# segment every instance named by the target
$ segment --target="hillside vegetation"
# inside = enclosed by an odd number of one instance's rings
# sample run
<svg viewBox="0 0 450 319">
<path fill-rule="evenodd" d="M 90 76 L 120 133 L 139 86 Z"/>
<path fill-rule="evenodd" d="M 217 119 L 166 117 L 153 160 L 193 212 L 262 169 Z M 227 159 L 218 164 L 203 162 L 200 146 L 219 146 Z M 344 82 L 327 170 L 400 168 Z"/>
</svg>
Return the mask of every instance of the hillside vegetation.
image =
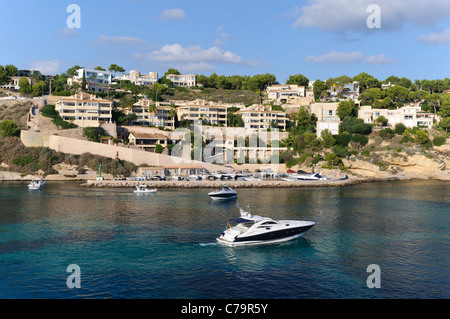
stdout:
<svg viewBox="0 0 450 319">
<path fill-rule="evenodd" d="M 178 88 L 167 94 L 162 95 L 163 100 L 189 100 L 202 99 L 219 103 L 242 104 L 247 105 L 251 105 L 259 102 L 259 93 L 253 91 L 247 90 L 231 90 L 211 88 L 195 89 Z"/>
<path fill-rule="evenodd" d="M 132 163 L 125 161 L 113 159 L 88 153 L 80 155 L 66 154 L 58 152 L 46 147 L 25 147 L 19 137 L 12 137 L 0 137 L 0 164 L 2 164 L 0 170 L 4 170 L 14 172 L 18 172 L 26 175 L 35 173 L 39 173 L 43 175 L 55 174 L 59 173 L 54 168 L 54 166 L 61 163 L 76 166 L 79 173 L 83 173 L 87 169 L 96 171 L 100 162 L 102 165 L 102 172 L 118 176 L 128 176 L 138 168 Z"/>
</svg>

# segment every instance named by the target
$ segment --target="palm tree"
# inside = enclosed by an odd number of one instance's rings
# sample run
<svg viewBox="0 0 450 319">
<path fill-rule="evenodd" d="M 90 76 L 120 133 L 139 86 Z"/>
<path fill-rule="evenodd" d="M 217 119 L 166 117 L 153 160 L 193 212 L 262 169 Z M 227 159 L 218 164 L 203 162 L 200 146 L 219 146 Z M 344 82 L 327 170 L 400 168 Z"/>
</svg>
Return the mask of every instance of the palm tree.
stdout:
<svg viewBox="0 0 450 319">
<path fill-rule="evenodd" d="M 158 111 L 156 104 L 151 104 L 149 107 L 148 112 L 150 113 L 154 113 L 152 114 L 156 115 Z M 155 116 L 152 118 L 155 119 Z M 157 115 L 156 118 L 157 120 Z"/>
<path fill-rule="evenodd" d="M 176 129 L 175 128 L 175 118 L 177 115 L 176 109 L 175 106 L 172 106 L 168 113 L 168 117 L 171 119 L 173 119 L 172 126 L 172 130 Z"/>
</svg>

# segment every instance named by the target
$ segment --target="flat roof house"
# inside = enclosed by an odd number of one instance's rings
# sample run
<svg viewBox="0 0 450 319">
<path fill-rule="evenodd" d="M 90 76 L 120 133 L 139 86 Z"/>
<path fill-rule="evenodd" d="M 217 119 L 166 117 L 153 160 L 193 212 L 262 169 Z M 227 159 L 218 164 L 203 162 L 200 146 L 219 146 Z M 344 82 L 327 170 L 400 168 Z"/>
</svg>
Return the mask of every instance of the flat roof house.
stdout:
<svg viewBox="0 0 450 319">
<path fill-rule="evenodd" d="M 253 105 L 235 112 L 235 114 L 241 115 L 244 122 L 245 128 L 258 130 L 265 129 L 269 129 L 273 127 L 277 127 L 280 129 L 286 129 L 286 125 L 287 119 L 286 112 L 276 110 L 272 110 L 270 106 L 260 105 Z"/>
<path fill-rule="evenodd" d="M 149 74 L 141 74 L 140 71 L 135 70 L 131 70 L 129 74 L 125 74 L 114 78 L 114 81 L 117 82 L 117 80 L 128 80 L 133 84 L 143 86 L 150 86 L 158 82 L 158 73 L 156 72 L 149 72 Z"/>
<path fill-rule="evenodd" d="M 316 126 L 316 131 L 317 137 L 320 137 L 323 130 L 327 129 L 334 135 L 339 134 L 339 128 L 340 120 L 337 114 L 337 110 L 339 103 L 315 103 L 310 105 L 310 112 L 316 115 L 318 119 Z"/>
<path fill-rule="evenodd" d="M 77 71 L 73 78 L 68 78 L 68 84 L 71 85 L 75 82 L 82 83 L 83 73 L 85 73 L 86 77 L 86 82 L 87 90 L 94 92 L 104 92 L 111 85 L 112 79 L 112 72 L 90 69 L 86 69 L 82 68 L 77 70 Z"/>
<path fill-rule="evenodd" d="M 403 124 L 409 128 L 420 126 L 431 127 L 438 119 L 436 114 L 426 112 L 422 112 L 420 106 L 404 106 L 400 108 L 391 110 L 392 109 L 375 109 L 370 106 L 361 106 L 361 107 L 358 113 L 358 117 L 364 120 L 365 123 L 374 123 L 379 116 L 384 116 L 388 121 L 388 126 L 394 127 L 398 122 Z"/>
<path fill-rule="evenodd" d="M 12 90 L 10 89 L 18 90 L 20 89 L 19 82 L 22 77 L 20 76 L 12 76 L 11 78 L 10 76 L 10 81 L 6 84 L 2 85 L 1 88 L 8 89 Z M 30 77 L 26 77 L 30 85 L 31 85 L 31 79 Z"/>
<path fill-rule="evenodd" d="M 210 123 L 212 125 L 218 125 L 227 126 L 227 111 L 230 106 L 218 105 L 214 104 L 209 101 L 197 99 L 197 100 L 180 105 L 176 108 L 179 121 L 187 120 L 194 124 L 196 121 L 203 120 Z"/>
<path fill-rule="evenodd" d="M 148 152 L 155 152 L 156 145 L 161 145 L 162 147 L 166 147 L 169 145 L 177 143 L 181 139 L 174 139 L 165 134 L 159 133 L 145 133 L 131 131 L 128 138 L 130 144 L 137 146 Z"/>
<path fill-rule="evenodd" d="M 267 95 L 270 100 L 275 100 L 278 105 L 283 103 L 287 103 L 289 99 L 303 97 L 307 96 L 306 95 L 305 87 L 303 86 L 285 84 L 283 85 L 274 85 L 267 87 L 266 92 L 267 90 Z"/>
<path fill-rule="evenodd" d="M 56 103 L 55 108 L 59 113 L 62 119 L 73 123 L 81 127 L 97 127 L 102 123 L 112 123 L 112 108 L 113 102 L 111 101 L 99 98 L 91 94 L 85 93 L 80 93 L 69 97 L 63 97 Z"/>
<path fill-rule="evenodd" d="M 167 74 L 165 78 L 170 80 L 174 86 L 181 87 L 195 87 L 196 85 L 196 75 L 192 74 L 188 75 L 183 75 Z"/>
<path fill-rule="evenodd" d="M 170 110 L 173 109 L 171 106 L 166 106 L 162 105 L 158 102 L 153 101 L 148 99 L 142 99 L 137 102 L 129 109 L 128 113 L 135 113 L 137 117 L 136 120 L 137 124 L 144 125 L 150 125 L 158 127 L 162 127 L 165 129 L 174 129 L 175 117 L 170 116 Z"/>
</svg>

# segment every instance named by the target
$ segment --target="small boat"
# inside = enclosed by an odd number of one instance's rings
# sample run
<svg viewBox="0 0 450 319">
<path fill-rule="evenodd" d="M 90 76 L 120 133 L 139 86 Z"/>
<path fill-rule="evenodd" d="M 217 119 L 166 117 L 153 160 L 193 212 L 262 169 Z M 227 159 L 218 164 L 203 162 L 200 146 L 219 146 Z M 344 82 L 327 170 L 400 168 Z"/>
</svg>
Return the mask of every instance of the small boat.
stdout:
<svg viewBox="0 0 450 319">
<path fill-rule="evenodd" d="M 291 174 L 286 177 L 283 177 L 282 180 L 285 181 L 307 180 L 327 180 L 329 179 L 325 176 L 318 173 L 306 173 L 304 174 Z"/>
<path fill-rule="evenodd" d="M 157 189 L 150 189 L 146 186 L 148 185 L 137 185 L 133 193 L 156 193 L 157 191 Z"/>
<path fill-rule="evenodd" d="M 327 178 L 325 176 L 318 173 L 310 173 L 308 174 L 299 174 L 297 175 L 297 179 L 302 180 L 327 180 Z"/>
<path fill-rule="evenodd" d="M 189 181 L 197 181 L 202 180 L 202 176 L 200 175 L 191 174 L 190 176 L 189 174 Z"/>
<path fill-rule="evenodd" d="M 237 198 L 237 192 L 230 187 L 225 185 L 221 187 L 221 189 L 211 192 L 208 193 L 211 199 L 216 200 L 222 200 L 233 199 Z"/>
<path fill-rule="evenodd" d="M 301 236 L 316 224 L 315 222 L 298 220 L 274 220 L 270 218 L 251 214 L 241 209 L 240 210 L 241 217 L 236 219 L 228 220 L 228 228 L 216 239 L 220 243 L 229 246 L 238 246 L 264 244 L 277 243 L 295 239 Z M 231 227 L 231 223 L 235 223 L 235 226 Z"/>
<path fill-rule="evenodd" d="M 46 184 L 46 182 L 41 178 L 39 179 L 34 179 L 28 184 L 28 188 L 31 190 L 40 190 L 44 188 Z"/>
<path fill-rule="evenodd" d="M 250 177 L 244 177 L 244 181 L 252 181 L 256 182 L 257 181 L 261 181 L 261 179 L 253 176 L 248 176 Z"/>
</svg>

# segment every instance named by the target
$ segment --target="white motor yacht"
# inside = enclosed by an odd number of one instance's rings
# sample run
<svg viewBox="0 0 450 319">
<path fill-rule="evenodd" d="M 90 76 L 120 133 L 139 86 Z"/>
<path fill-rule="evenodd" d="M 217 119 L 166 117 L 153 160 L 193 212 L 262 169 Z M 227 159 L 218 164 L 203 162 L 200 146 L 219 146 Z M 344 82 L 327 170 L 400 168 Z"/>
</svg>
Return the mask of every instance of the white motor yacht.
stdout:
<svg viewBox="0 0 450 319">
<path fill-rule="evenodd" d="M 233 199 L 237 198 L 237 192 L 230 187 L 225 185 L 221 187 L 221 189 L 211 192 L 208 193 L 211 199 L 216 200 L 220 200 Z"/>
<path fill-rule="evenodd" d="M 291 240 L 301 236 L 316 224 L 315 222 L 298 220 L 274 220 L 270 218 L 252 215 L 240 209 L 242 217 L 228 221 L 228 228 L 216 239 L 220 243 L 229 246 L 237 246 L 276 243 Z M 232 221 L 237 225 L 231 226 Z"/>
<path fill-rule="evenodd" d="M 282 180 L 287 181 L 306 180 L 325 180 L 329 179 L 325 176 L 318 173 L 306 173 L 304 174 L 293 174 L 286 177 L 282 178 Z"/>
<path fill-rule="evenodd" d="M 39 179 L 34 179 L 28 184 L 28 188 L 31 190 L 40 190 L 44 188 L 46 184 L 46 182 L 41 178 Z"/>
<path fill-rule="evenodd" d="M 147 185 L 137 185 L 133 193 L 156 193 L 157 191 L 157 189 L 149 189 Z"/>
</svg>

